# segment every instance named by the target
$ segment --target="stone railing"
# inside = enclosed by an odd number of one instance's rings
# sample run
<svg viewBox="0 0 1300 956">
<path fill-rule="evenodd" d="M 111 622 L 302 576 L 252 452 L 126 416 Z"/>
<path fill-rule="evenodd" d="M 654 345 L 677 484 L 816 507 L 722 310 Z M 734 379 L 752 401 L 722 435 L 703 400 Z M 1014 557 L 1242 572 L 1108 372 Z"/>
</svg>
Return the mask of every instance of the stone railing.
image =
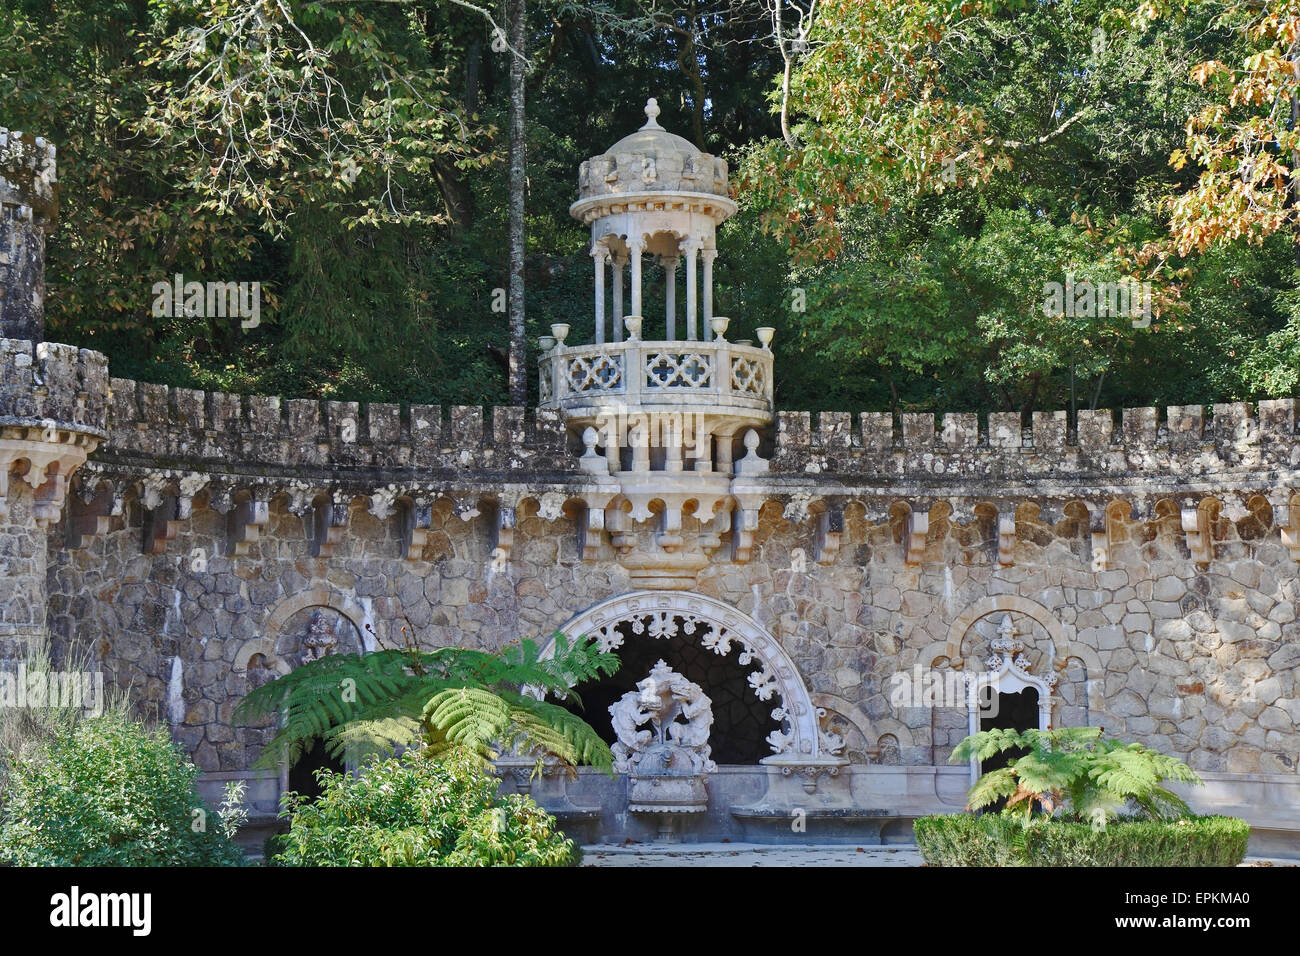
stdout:
<svg viewBox="0 0 1300 956">
<path fill-rule="evenodd" d="M 618 403 L 633 407 L 669 406 L 691 411 L 705 407 L 742 412 L 771 412 L 773 405 L 773 354 L 769 349 L 721 341 L 630 341 L 570 347 L 558 346 L 541 356 L 539 393 L 542 406 L 580 414 Z"/>
</svg>

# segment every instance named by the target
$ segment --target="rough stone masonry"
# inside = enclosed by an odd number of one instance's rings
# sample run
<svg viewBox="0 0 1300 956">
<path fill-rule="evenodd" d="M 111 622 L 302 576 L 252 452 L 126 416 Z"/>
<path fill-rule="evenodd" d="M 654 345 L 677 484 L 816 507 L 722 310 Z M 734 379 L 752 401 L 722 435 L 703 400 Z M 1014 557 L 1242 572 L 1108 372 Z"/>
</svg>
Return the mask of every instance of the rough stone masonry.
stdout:
<svg viewBox="0 0 1300 956">
<path fill-rule="evenodd" d="M 1254 826 L 1255 851 L 1300 854 L 1300 441 L 1295 400 L 1078 413 L 906 415 L 774 412 L 771 370 L 781 344 L 760 328 L 756 347 L 710 310 L 716 224 L 730 215 L 725 164 L 658 127 L 650 107 L 648 125 L 584 166 L 574 215 L 592 228 L 596 299 L 593 342 L 575 345 L 562 325 L 541 343 L 539 409 L 363 404 L 204 392 L 111 378 L 102 354 L 42 341 L 43 239 L 53 219 L 54 149 L 41 140 L 0 130 L 0 570 L 0 647 L 14 659 L 27 638 L 49 633 L 58 649 L 85 646 L 142 713 L 167 721 L 214 794 L 231 777 L 251 781 L 250 802 L 268 820 L 289 774 L 249 769 L 271 731 L 233 725 L 231 710 L 250 688 L 313 657 L 391 644 L 408 622 L 422 645 L 496 648 L 520 637 L 589 633 L 622 655 L 686 651 L 737 669 L 737 687 L 700 685 L 714 701 L 713 752 L 722 734 L 767 756 L 720 767 L 708 780 L 708 807 L 678 830 L 683 840 L 906 840 L 915 815 L 961 806 L 972 768 L 948 763 L 950 749 L 979 721 L 964 701 L 900 708 L 890 698 L 891 677 L 914 669 L 998 674 L 1006 694 L 1034 693 L 1029 725 L 1094 725 L 1186 759 L 1207 782 L 1189 795 L 1197 807 L 1241 814 Z M 505 786 L 528 790 L 586 839 L 648 838 L 664 828 L 627 810 L 625 781 L 587 772 L 533 779 L 504 759 Z M 643 257 L 685 265 L 684 314 L 644 317 L 639 285 Z M 807 811 L 807 832 L 791 832 L 791 811 Z M 1001 634 L 1016 651 L 989 656 Z"/>
</svg>

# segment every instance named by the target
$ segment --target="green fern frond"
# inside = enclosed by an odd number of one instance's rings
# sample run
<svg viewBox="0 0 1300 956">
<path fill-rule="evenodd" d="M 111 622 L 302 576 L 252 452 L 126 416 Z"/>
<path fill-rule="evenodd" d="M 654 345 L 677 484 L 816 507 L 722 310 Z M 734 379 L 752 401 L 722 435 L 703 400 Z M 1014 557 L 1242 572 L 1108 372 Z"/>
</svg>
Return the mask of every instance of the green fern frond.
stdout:
<svg viewBox="0 0 1300 956">
<path fill-rule="evenodd" d="M 608 770 L 613 767 L 608 748 L 582 719 L 557 706 L 522 697 L 518 688 L 530 685 L 545 693 L 573 695 L 571 685 L 616 671 L 618 657 L 601 649 L 598 641 L 584 637 L 571 642 L 557 634 L 553 655 L 543 660 L 537 643 L 526 639 L 497 653 L 465 648 L 383 650 L 359 655 L 332 655 L 305 664 L 248 694 L 235 711 L 236 720 L 247 722 L 277 717 L 280 727 L 255 766 L 266 767 L 295 762 L 319 739 L 335 754 L 386 753 L 412 742 L 415 727 L 427 744 L 438 750 L 462 744 L 483 757 L 496 754 L 494 748 L 521 736 L 531 749 L 543 749 L 572 764 L 591 763 Z"/>
<path fill-rule="evenodd" d="M 1009 766 L 988 772 L 980 777 L 969 791 L 966 810 L 977 810 L 993 804 L 999 800 L 1010 797 L 1016 791 L 1017 783 L 1014 771 Z"/>
<path fill-rule="evenodd" d="M 955 763 L 968 761 L 972 756 L 981 761 L 1007 750 L 1031 746 L 1031 739 L 1026 736 L 1029 732 L 1021 732 L 1011 729 L 996 729 L 987 731 L 982 731 L 967 737 L 955 747 L 950 760 Z"/>
</svg>

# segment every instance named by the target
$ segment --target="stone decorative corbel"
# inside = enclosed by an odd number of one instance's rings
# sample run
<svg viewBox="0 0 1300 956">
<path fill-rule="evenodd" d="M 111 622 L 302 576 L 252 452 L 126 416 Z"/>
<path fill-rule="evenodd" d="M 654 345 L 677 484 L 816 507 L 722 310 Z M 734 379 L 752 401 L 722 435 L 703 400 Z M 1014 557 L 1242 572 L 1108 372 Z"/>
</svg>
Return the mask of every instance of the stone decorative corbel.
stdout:
<svg viewBox="0 0 1300 956">
<path fill-rule="evenodd" d="M 173 495 L 163 495 L 155 499 L 152 493 L 142 499 L 143 511 L 142 536 L 142 549 L 144 554 L 165 554 L 167 542 L 177 537 L 181 520 L 179 496 Z M 157 504 L 151 507 L 147 502 L 153 500 L 157 500 Z"/>
<path fill-rule="evenodd" d="M 683 546 L 682 525 L 682 510 L 681 503 L 674 497 L 671 501 L 666 501 L 664 507 L 658 516 L 658 528 L 655 538 L 656 542 L 665 552 L 674 553 Z"/>
<path fill-rule="evenodd" d="M 232 556 L 247 556 L 253 544 L 259 540 L 261 529 L 269 523 L 269 501 L 250 496 L 248 499 L 238 502 L 231 508 L 227 516 L 227 530 L 228 554 Z"/>
<path fill-rule="evenodd" d="M 1092 571 L 1097 572 L 1102 572 L 1108 569 L 1110 557 L 1110 549 L 1109 534 L 1104 524 L 1099 528 L 1094 526 L 1091 530 L 1091 543 Z M 1107 520 L 1103 516 L 1103 522 Z"/>
<path fill-rule="evenodd" d="M 1283 543 L 1289 550 L 1292 559 L 1300 563 L 1300 494 L 1291 498 L 1284 515 L 1279 515 L 1279 522 L 1281 526 L 1281 539 Z"/>
<path fill-rule="evenodd" d="M 929 526 L 929 513 L 912 512 L 909 516 L 907 533 L 905 543 L 906 564 L 910 566 L 921 565 L 923 558 Z"/>
<path fill-rule="evenodd" d="M 844 515 L 842 509 L 826 509 L 817 515 L 813 552 L 815 563 L 826 566 L 833 564 L 840 549 L 844 525 Z"/>
<path fill-rule="evenodd" d="M 496 503 L 490 541 L 490 550 L 494 562 L 504 564 L 510 561 L 514 540 L 514 534 L 517 518 L 517 508 L 513 499 L 501 499 Z"/>
<path fill-rule="evenodd" d="M 188 473 L 180 478 L 178 482 L 178 515 L 181 520 L 191 520 L 193 511 L 193 500 L 200 492 L 208 486 L 210 479 L 208 475 L 196 473 Z"/>
<path fill-rule="evenodd" d="M 1014 556 L 1016 540 L 1016 520 L 1014 514 L 998 515 L 998 564 L 1004 567 L 1014 566 L 1015 560 Z"/>
<path fill-rule="evenodd" d="M 585 513 L 577 523 L 578 539 L 578 550 L 583 561 L 596 561 L 599 556 L 601 540 L 606 525 L 604 505 L 597 501 L 588 500 L 585 505 Z"/>
<path fill-rule="evenodd" d="M 43 528 L 55 523 L 60 519 L 67 491 L 68 477 L 59 470 L 59 466 L 56 464 L 49 467 L 46 480 L 36 490 L 33 508 L 33 514 L 36 524 Z"/>
<path fill-rule="evenodd" d="M 66 547 L 76 549 L 86 546 L 89 538 L 105 534 L 110 530 L 113 518 L 123 516 L 124 496 L 123 488 L 105 483 L 95 487 L 82 487 L 81 492 L 90 492 L 90 499 L 86 500 L 81 493 L 71 498 L 71 510 L 66 538 Z"/>
<path fill-rule="evenodd" d="M 702 523 L 697 542 L 701 550 L 710 557 L 722 546 L 722 535 L 731 528 L 733 519 L 732 512 L 726 511 L 714 515 L 708 522 Z"/>
<path fill-rule="evenodd" d="M 1181 526 L 1186 535 L 1187 544 L 1193 561 L 1198 564 L 1209 564 L 1212 560 L 1213 545 L 1211 536 L 1206 526 L 1208 517 L 1201 508 L 1186 508 L 1181 510 Z"/>
<path fill-rule="evenodd" d="M 612 510 L 607 510 L 605 516 L 605 524 L 610 534 L 611 543 L 621 555 L 625 555 L 636 546 L 636 535 L 630 528 L 631 518 L 630 514 L 619 507 Z"/>
<path fill-rule="evenodd" d="M 731 513 L 731 543 L 732 561 L 742 564 L 748 563 L 751 558 L 755 535 L 759 522 L 759 510 L 761 506 L 761 500 L 755 499 L 747 501 L 742 499 L 738 501 L 736 506 Z"/>
<path fill-rule="evenodd" d="M 349 506 L 347 501 L 340 501 L 336 495 L 329 500 L 313 507 L 311 511 L 311 528 L 310 553 L 312 557 L 328 558 L 333 556 L 337 544 L 341 541 L 348 522 Z"/>
<path fill-rule="evenodd" d="M 431 527 L 432 517 L 432 506 L 429 500 L 424 498 L 417 498 L 405 503 L 400 509 L 401 531 L 400 558 L 412 564 L 421 560 Z"/>
</svg>

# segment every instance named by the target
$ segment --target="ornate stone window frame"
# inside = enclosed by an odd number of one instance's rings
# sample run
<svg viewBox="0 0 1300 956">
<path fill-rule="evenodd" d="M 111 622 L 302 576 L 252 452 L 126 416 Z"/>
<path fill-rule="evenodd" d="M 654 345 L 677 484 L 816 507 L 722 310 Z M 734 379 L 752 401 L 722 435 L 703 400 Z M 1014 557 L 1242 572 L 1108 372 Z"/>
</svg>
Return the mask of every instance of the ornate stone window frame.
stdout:
<svg viewBox="0 0 1300 956">
<path fill-rule="evenodd" d="M 1038 729 L 1047 730 L 1051 727 L 1053 710 L 1061 701 L 1055 690 L 1058 678 L 1053 674 L 1043 677 L 1030 673 L 1015 655 L 1003 651 L 996 662 L 990 656 L 987 670 L 978 675 L 966 674 L 968 733 L 973 734 L 980 730 L 979 703 L 981 687 L 991 687 L 993 693 L 1018 693 L 1031 687 L 1038 692 Z M 1015 595 L 996 595 L 983 599 L 965 610 L 953 621 L 942 653 L 951 661 L 962 661 L 962 643 L 967 633 L 986 617 L 1016 613 L 1024 615 L 1042 626 L 1051 639 L 1056 657 L 1067 652 L 1071 644 L 1060 621 L 1046 607 Z M 972 757 L 969 763 L 970 781 L 972 786 L 980 777 L 980 761 Z"/>
</svg>

